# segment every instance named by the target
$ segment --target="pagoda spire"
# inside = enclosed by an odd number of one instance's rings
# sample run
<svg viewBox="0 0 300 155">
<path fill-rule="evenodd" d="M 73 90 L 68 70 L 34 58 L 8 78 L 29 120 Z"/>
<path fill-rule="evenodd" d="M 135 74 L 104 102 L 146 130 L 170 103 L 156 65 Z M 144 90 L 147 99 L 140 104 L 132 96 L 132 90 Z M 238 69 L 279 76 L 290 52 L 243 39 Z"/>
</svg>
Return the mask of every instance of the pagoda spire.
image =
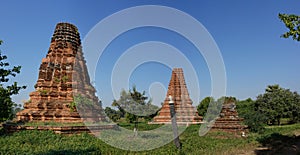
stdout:
<svg viewBox="0 0 300 155">
<path fill-rule="evenodd" d="M 192 101 L 189 96 L 188 90 L 185 82 L 184 75 L 182 68 L 173 68 L 172 73 L 168 88 L 168 89 L 164 103 L 158 115 L 159 116 L 154 117 L 154 119 L 152 123 L 170 123 L 171 121 L 171 117 L 169 103 L 169 96 L 172 96 L 174 103 L 176 115 L 177 123 L 186 123 L 190 124 L 195 123 L 200 123 L 202 117 L 199 116 L 196 109 L 192 106 Z"/>
</svg>

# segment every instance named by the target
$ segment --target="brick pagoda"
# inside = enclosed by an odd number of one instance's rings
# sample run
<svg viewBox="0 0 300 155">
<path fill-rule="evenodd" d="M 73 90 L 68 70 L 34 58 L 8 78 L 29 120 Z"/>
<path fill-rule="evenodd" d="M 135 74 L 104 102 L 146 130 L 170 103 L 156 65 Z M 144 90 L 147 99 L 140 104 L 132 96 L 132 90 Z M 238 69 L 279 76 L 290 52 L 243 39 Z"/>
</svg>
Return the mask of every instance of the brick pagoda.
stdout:
<svg viewBox="0 0 300 155">
<path fill-rule="evenodd" d="M 35 91 L 30 93 L 30 100 L 24 104 L 24 110 L 17 113 L 17 119 L 21 121 L 43 121 L 66 122 L 81 122 L 85 119 L 89 120 L 98 121 L 104 120 L 104 115 L 102 115 L 102 110 L 101 105 L 98 104 L 99 100 L 95 95 L 95 89 L 90 83 L 90 81 L 81 46 L 80 36 L 78 30 L 74 25 L 67 23 L 57 23 L 46 58 L 43 58 L 39 70 L 38 80 L 35 86 Z M 88 101 L 93 104 L 88 105 L 89 109 L 82 109 L 88 111 L 80 114 L 74 105 L 76 96 L 79 102 L 84 102 Z M 76 103 L 81 104 L 83 103 Z"/>
<path fill-rule="evenodd" d="M 192 100 L 190 99 L 188 91 L 186 85 L 182 68 L 174 68 L 172 72 L 172 74 L 170 82 L 168 87 L 168 91 L 165 98 L 164 103 L 160 111 L 159 112 L 158 116 L 154 117 L 153 122 L 150 123 L 157 124 L 171 123 L 171 119 L 169 103 L 169 96 L 172 96 L 174 103 L 176 115 L 176 119 L 178 124 L 193 124 L 200 123 L 202 119 L 198 114 L 197 110 L 192 106 Z"/>
<path fill-rule="evenodd" d="M 227 102 L 225 102 L 222 107 L 222 109 L 220 115 L 216 120 L 213 126 L 212 125 L 212 129 L 215 129 L 223 131 L 228 131 L 235 132 L 246 131 L 247 127 L 248 126 L 242 125 L 243 118 L 238 117 L 238 114 L 235 108 L 236 107 L 234 102 L 225 103 Z"/>
</svg>

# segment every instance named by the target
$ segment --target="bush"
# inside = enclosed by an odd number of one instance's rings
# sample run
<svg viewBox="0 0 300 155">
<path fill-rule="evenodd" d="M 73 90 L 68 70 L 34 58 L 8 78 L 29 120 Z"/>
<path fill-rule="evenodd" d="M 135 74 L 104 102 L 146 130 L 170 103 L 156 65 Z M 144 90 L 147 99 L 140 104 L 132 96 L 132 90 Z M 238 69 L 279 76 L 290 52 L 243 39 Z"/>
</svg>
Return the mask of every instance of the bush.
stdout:
<svg viewBox="0 0 300 155">
<path fill-rule="evenodd" d="M 257 111 L 255 111 L 255 106 L 254 108 L 255 103 L 252 99 L 248 98 L 248 99 L 242 101 L 238 101 L 236 107 L 237 105 L 237 111 L 240 117 L 244 118 L 244 123 L 248 126 L 250 131 L 253 132 L 257 132 L 262 133 L 264 130 L 265 123 L 267 119 L 265 115 Z"/>
</svg>

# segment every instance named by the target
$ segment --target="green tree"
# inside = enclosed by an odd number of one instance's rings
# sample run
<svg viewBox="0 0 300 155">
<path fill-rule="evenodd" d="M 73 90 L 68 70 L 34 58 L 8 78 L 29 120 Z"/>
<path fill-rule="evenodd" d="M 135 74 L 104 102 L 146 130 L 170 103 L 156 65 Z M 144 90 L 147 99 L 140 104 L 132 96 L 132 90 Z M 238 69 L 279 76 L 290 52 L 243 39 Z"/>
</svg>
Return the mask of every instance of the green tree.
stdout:
<svg viewBox="0 0 300 155">
<path fill-rule="evenodd" d="M 268 124 L 275 124 L 280 125 L 281 118 L 289 118 L 292 120 L 298 119 L 299 115 L 299 111 L 297 112 L 296 113 L 295 109 L 299 109 L 300 103 L 299 96 L 296 92 L 292 92 L 288 89 L 281 88 L 279 85 L 269 85 L 266 89 L 264 94 L 260 94 L 257 98 L 256 102 L 255 103 L 255 109 L 265 115 L 268 121 Z"/>
<path fill-rule="evenodd" d="M 255 103 L 251 98 L 247 98 L 249 99 L 238 101 L 237 100 L 236 108 L 239 116 L 244 117 L 244 115 L 248 113 L 249 111 L 254 110 L 254 103 Z"/>
<path fill-rule="evenodd" d="M 137 91 L 136 87 L 134 86 L 133 85 L 133 89 L 127 92 L 124 90 L 121 92 L 119 100 L 114 100 L 112 104 L 112 106 L 114 106 L 118 108 L 121 113 L 122 117 L 125 117 L 126 121 L 130 123 L 137 122 L 139 118 L 143 118 L 147 120 L 148 120 L 154 117 L 157 112 L 158 108 L 157 106 L 153 105 L 151 99 L 147 101 L 148 97 L 145 96 L 145 91 L 141 92 Z"/>
<path fill-rule="evenodd" d="M 0 50 L 0 122 L 2 122 L 13 118 L 14 114 L 13 115 L 14 110 L 14 106 L 17 105 L 12 101 L 11 96 L 19 93 L 20 90 L 26 88 L 26 86 L 18 86 L 17 82 L 14 82 L 10 85 L 7 84 L 9 81 L 11 77 L 15 77 L 16 75 L 20 73 L 21 66 L 14 66 L 13 68 L 9 68 L 9 64 L 10 63 L 6 62 L 7 56 L 2 54 Z M 0 39 L 0 44 L 1 46 L 2 42 Z"/>
<path fill-rule="evenodd" d="M 206 113 L 208 108 L 209 104 L 215 102 L 214 98 L 212 97 L 205 97 L 200 103 L 197 107 L 198 114 L 201 116 L 205 116 Z"/>
<path fill-rule="evenodd" d="M 290 117 L 290 123 L 296 123 L 300 121 L 300 96 L 297 92 L 293 92 L 292 104 L 289 109 L 288 114 L 289 119 Z"/>
<path fill-rule="evenodd" d="M 105 111 L 105 113 L 109 118 L 115 122 L 121 118 L 121 116 L 120 111 L 115 110 L 109 107 L 106 107 L 104 111 Z"/>
<path fill-rule="evenodd" d="M 281 37 L 286 38 L 292 37 L 293 41 L 294 40 L 300 41 L 300 16 L 292 14 L 279 14 L 278 16 L 279 18 L 285 25 L 289 30 L 289 31 L 281 35 Z"/>
<path fill-rule="evenodd" d="M 251 132 L 263 132 L 265 128 L 264 128 L 266 120 L 266 119 L 265 115 L 260 112 L 255 110 L 255 101 L 254 101 L 250 98 L 248 98 L 248 99 L 240 101 L 237 101 L 236 107 L 239 117 L 243 118 L 244 120 L 243 122 L 246 124 Z"/>
</svg>

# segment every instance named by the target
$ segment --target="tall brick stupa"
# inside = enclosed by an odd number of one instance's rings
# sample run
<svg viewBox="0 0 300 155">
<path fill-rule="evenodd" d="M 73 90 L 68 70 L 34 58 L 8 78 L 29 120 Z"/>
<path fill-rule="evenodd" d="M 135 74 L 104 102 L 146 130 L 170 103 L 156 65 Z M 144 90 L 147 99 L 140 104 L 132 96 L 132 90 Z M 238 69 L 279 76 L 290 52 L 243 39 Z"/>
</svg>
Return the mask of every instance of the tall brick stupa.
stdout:
<svg viewBox="0 0 300 155">
<path fill-rule="evenodd" d="M 35 85 L 35 91 L 30 93 L 30 99 L 24 105 L 24 110 L 17 113 L 17 119 L 21 121 L 43 121 L 66 122 L 81 122 L 85 119 L 90 119 L 96 121 L 104 120 L 104 115 L 101 114 L 102 108 L 95 94 L 96 90 L 90 83 L 90 81 L 82 50 L 80 36 L 77 27 L 68 23 L 58 23 L 56 26 L 47 55 L 42 60 L 39 70 L 38 79 Z M 76 98 L 80 102 L 89 102 L 90 110 L 82 115 L 81 114 L 75 104 Z"/>
<path fill-rule="evenodd" d="M 176 119 L 178 124 L 194 124 L 199 123 L 202 121 L 202 117 L 198 115 L 198 113 L 196 109 L 192 106 L 192 101 L 189 96 L 189 95 L 185 81 L 183 72 L 182 68 L 174 68 L 172 72 L 172 74 L 165 100 L 163 105 L 158 115 L 154 118 L 152 123 L 154 124 L 158 124 L 171 123 L 171 118 L 169 102 L 169 96 L 172 96 L 174 103 L 175 110 L 176 114 Z"/>
</svg>

